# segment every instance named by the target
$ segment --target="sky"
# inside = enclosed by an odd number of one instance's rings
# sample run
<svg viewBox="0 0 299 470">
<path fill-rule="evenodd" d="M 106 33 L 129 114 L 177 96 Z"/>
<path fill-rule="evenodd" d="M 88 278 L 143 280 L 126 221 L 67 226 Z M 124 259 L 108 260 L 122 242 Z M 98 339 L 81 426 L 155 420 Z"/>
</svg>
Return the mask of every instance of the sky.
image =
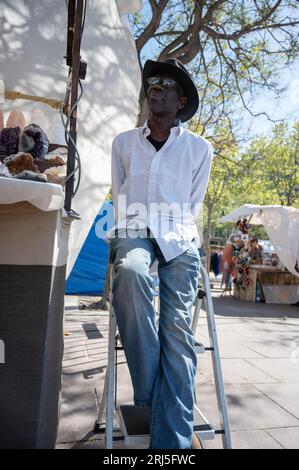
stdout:
<svg viewBox="0 0 299 470">
<path fill-rule="evenodd" d="M 286 88 L 285 92 L 278 101 L 266 94 L 258 96 L 255 105 L 255 110 L 260 111 L 266 110 L 272 119 L 282 119 L 286 122 L 292 123 L 297 120 L 299 120 L 299 61 L 298 59 L 289 70 L 284 70 L 281 76 L 281 82 Z M 256 128 L 252 129 L 253 133 L 268 132 L 274 124 L 265 117 L 260 118 L 254 118 L 252 125 L 256 126 Z"/>
</svg>

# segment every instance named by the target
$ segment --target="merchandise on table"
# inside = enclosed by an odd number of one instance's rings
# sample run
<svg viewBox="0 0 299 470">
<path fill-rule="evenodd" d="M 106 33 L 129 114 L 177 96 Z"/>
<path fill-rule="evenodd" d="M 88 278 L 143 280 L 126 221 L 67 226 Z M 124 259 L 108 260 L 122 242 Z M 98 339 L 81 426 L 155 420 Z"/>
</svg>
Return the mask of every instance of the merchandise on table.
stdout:
<svg viewBox="0 0 299 470">
<path fill-rule="evenodd" d="M 46 182 L 57 184 L 64 185 L 65 181 L 66 173 L 67 149 L 63 146 L 49 152 L 49 140 L 46 134 L 41 127 L 33 123 L 25 126 L 25 118 L 22 112 L 17 110 L 12 110 L 9 115 L 6 123 L 6 127 L 3 127 L 4 123 L 3 111 L 0 111 L 0 177 L 24 179 L 33 181 Z"/>
<path fill-rule="evenodd" d="M 26 152 L 30 153 L 34 158 L 43 159 L 48 152 L 49 145 L 49 141 L 46 134 L 40 127 L 35 124 L 30 124 L 24 128 L 19 138 L 19 151 Z"/>
</svg>

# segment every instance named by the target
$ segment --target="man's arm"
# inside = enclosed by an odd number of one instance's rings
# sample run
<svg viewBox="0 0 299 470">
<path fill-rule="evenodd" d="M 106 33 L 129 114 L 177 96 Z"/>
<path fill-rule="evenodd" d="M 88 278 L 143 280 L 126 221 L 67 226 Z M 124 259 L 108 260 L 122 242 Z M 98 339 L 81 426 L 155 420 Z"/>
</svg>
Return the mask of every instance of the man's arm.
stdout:
<svg viewBox="0 0 299 470">
<path fill-rule="evenodd" d="M 211 144 L 207 142 L 207 143 L 202 160 L 200 164 L 193 174 L 192 189 L 190 198 L 190 202 L 192 206 L 193 212 L 195 219 L 197 218 L 200 207 L 204 199 L 208 185 L 210 174 L 213 155 L 213 148 Z"/>
<path fill-rule="evenodd" d="M 113 203 L 115 211 L 115 217 L 117 220 L 117 204 L 119 192 L 122 185 L 125 179 L 125 169 L 123 165 L 121 160 L 119 148 L 117 142 L 117 138 L 114 138 L 112 145 L 112 158 L 111 167 L 112 187 L 112 191 Z"/>
</svg>

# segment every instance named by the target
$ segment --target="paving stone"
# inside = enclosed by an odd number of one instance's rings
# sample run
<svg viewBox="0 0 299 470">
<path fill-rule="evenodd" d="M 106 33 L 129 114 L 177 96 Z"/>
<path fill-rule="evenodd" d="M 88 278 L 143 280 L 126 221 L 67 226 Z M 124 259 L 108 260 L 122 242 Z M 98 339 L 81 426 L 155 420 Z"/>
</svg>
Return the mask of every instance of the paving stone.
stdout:
<svg viewBox="0 0 299 470">
<path fill-rule="evenodd" d="M 295 416 L 299 419 L 299 399 L 298 401 L 299 393 L 299 382 L 295 383 L 289 383 L 267 384 L 257 384 L 256 387 L 259 390 L 273 401 L 279 405 L 287 411 Z"/>
<path fill-rule="evenodd" d="M 283 447 L 264 430 L 255 430 L 251 431 L 234 431 L 231 433 L 232 445 L 232 449 L 282 449 Z M 222 441 L 220 437 L 216 439 L 211 441 L 205 441 L 204 445 L 206 449 L 222 449 L 223 445 Z"/>
<path fill-rule="evenodd" d="M 270 429 L 266 431 L 274 438 L 286 449 L 299 449 L 299 427 L 288 427 L 290 428 L 286 428 Z"/>
<path fill-rule="evenodd" d="M 278 382 L 275 378 L 261 371 L 257 368 L 248 363 L 247 360 L 241 359 L 222 359 L 221 364 L 224 381 L 225 384 L 259 383 L 267 383 Z M 198 369 L 201 375 L 203 375 L 206 381 L 210 383 L 214 383 L 214 376 L 212 366 L 210 360 L 199 357 L 198 360 Z"/>
<path fill-rule="evenodd" d="M 220 358 L 225 358 L 259 358 L 264 356 L 262 354 L 252 349 L 244 342 L 230 341 L 225 340 L 224 341 L 222 337 L 219 341 Z"/>
<path fill-rule="evenodd" d="M 269 398 L 264 395 L 251 384 L 241 384 L 237 385 L 226 385 L 225 389 L 228 407 L 228 412 L 231 430 L 263 430 L 271 428 L 299 425 L 299 420 L 283 409 Z M 197 387 L 197 399 L 199 407 L 215 427 L 219 427 L 219 420 L 217 404 L 215 396 L 215 388 L 210 385 L 204 384 Z"/>
<path fill-rule="evenodd" d="M 249 342 L 246 345 L 248 349 L 253 351 L 257 353 L 262 356 L 269 358 L 290 358 L 292 351 L 291 344 L 292 346 L 292 341 L 288 340 L 281 344 L 274 339 L 266 340 L 262 343 L 261 341 Z M 250 358 L 249 354 L 247 357 Z"/>
<path fill-rule="evenodd" d="M 248 362 L 256 367 L 262 371 L 270 375 L 275 378 L 279 381 L 284 382 L 299 382 L 299 360 L 297 363 L 293 363 L 291 359 L 291 349 L 290 351 L 290 359 L 284 358 L 283 359 L 277 358 L 253 359 L 248 359 Z"/>
</svg>

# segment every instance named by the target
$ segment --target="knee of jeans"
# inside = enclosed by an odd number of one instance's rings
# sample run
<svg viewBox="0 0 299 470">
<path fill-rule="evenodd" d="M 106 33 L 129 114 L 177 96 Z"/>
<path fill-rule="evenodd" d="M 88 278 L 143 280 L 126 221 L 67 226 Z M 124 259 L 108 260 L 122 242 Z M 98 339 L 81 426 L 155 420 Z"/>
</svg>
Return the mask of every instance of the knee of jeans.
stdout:
<svg viewBox="0 0 299 470">
<path fill-rule="evenodd" d="M 130 282 L 137 278 L 139 276 L 147 276 L 149 272 L 149 268 L 144 260 L 132 259 L 125 258 L 118 261 L 115 266 L 115 272 L 118 277 L 121 277 L 127 281 Z"/>
</svg>

